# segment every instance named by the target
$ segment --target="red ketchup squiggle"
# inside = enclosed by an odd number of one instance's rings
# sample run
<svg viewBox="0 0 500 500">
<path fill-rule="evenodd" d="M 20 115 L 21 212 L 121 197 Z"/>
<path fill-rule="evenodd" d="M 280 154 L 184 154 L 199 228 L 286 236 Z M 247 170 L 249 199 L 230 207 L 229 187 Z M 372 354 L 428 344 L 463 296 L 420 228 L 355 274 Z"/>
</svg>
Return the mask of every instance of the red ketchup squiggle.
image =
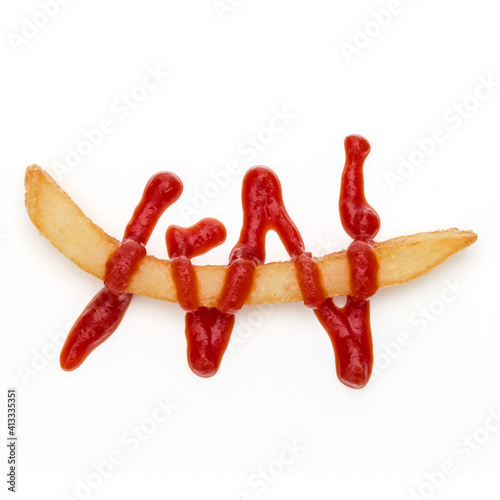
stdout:
<svg viewBox="0 0 500 500">
<path fill-rule="evenodd" d="M 251 168 L 244 177 L 242 189 L 243 223 L 239 240 L 230 254 L 229 265 L 223 289 L 217 306 L 220 311 L 229 314 L 234 314 L 244 305 L 251 291 L 256 266 L 265 262 L 265 236 L 269 230 L 274 230 L 278 235 L 295 265 L 305 304 L 310 307 L 318 307 L 325 299 L 318 267 L 312 259 L 311 254 L 305 251 L 303 240 L 297 228 L 286 211 L 282 198 L 281 186 L 278 178 L 272 170 L 262 166 Z"/>
<path fill-rule="evenodd" d="M 80 366 L 90 353 L 113 333 L 120 323 L 130 303 L 132 295 L 126 291 L 126 287 L 141 261 L 146 254 L 145 245 L 149 239 L 153 230 L 164 211 L 179 198 L 182 191 L 182 183 L 176 175 L 169 172 L 161 172 L 154 175 L 146 185 L 142 198 L 125 230 L 123 240 L 117 249 L 107 261 L 104 281 L 105 285 L 90 302 L 77 320 L 68 334 L 60 356 L 60 365 L 65 370 L 70 371 Z"/>
<path fill-rule="evenodd" d="M 322 306 L 315 310 L 316 315 L 330 337 L 335 353 L 337 375 L 341 382 L 352 388 L 363 388 L 370 378 L 373 364 L 373 354 L 370 322 L 369 303 L 368 299 L 375 293 L 378 287 L 378 262 L 373 249 L 374 243 L 373 239 L 380 229 L 380 219 L 375 210 L 367 203 L 364 195 L 363 174 L 363 164 L 370 150 L 369 142 L 361 136 L 352 135 L 345 139 L 346 162 L 342 177 L 339 206 L 342 224 L 345 230 L 354 240 L 348 248 L 347 255 L 350 268 L 352 295 L 348 296 L 344 308 L 338 308 L 331 299 L 327 299 Z"/>
<path fill-rule="evenodd" d="M 227 347 L 234 323 L 234 316 L 221 313 L 215 308 L 199 307 L 198 286 L 191 259 L 196 256 L 201 255 L 224 242 L 226 237 L 226 231 L 224 226 L 219 220 L 207 218 L 188 228 L 182 228 L 178 226 L 171 226 L 167 229 L 166 238 L 167 250 L 172 262 L 172 277 L 176 287 L 178 301 L 180 305 L 186 312 L 186 330 L 188 362 L 193 372 L 202 377 L 209 377 L 214 375 L 218 370 L 224 353 Z"/>
</svg>

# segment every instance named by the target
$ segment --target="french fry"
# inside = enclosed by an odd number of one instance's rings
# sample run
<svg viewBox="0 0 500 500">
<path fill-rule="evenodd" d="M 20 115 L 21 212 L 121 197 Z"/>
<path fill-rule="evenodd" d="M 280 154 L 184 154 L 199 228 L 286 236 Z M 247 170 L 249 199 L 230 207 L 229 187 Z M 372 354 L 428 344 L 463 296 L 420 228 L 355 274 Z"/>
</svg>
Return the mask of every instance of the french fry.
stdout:
<svg viewBox="0 0 500 500">
<path fill-rule="evenodd" d="M 104 278 L 106 262 L 119 243 L 91 221 L 46 172 L 37 166 L 27 167 L 25 180 L 26 192 L 25 203 L 30 218 L 41 234 L 47 238 L 51 244 L 82 269 L 100 279 Z M 375 250 L 379 265 L 378 280 L 380 289 L 405 283 L 427 273 L 455 253 L 469 246 L 477 240 L 475 232 L 449 229 L 399 237 L 375 244 Z M 282 303 L 303 300 L 292 262 L 276 262 L 261 265 L 257 267 L 253 286 L 247 304 Z M 171 276 L 170 262 L 147 255 L 141 262 L 128 287 L 128 292 L 171 302 L 177 302 L 175 286 Z M 328 297 L 347 295 L 351 292 L 347 257 L 345 250 L 315 259 L 319 267 L 325 292 Z M 201 305 L 209 307 L 215 306 L 224 282 L 227 266 L 194 266 L 199 285 L 199 299 Z"/>
</svg>

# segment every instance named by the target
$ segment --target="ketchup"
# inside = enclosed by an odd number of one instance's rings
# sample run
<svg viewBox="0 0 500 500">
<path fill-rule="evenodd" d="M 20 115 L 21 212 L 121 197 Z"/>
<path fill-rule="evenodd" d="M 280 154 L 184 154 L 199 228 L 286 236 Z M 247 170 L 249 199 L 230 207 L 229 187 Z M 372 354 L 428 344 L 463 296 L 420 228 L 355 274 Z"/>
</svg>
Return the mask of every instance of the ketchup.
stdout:
<svg viewBox="0 0 500 500">
<path fill-rule="evenodd" d="M 181 307 L 186 311 L 186 331 L 188 362 L 193 372 L 202 377 L 210 377 L 216 373 L 228 344 L 234 323 L 234 316 L 222 313 L 215 308 L 200 307 L 198 299 L 198 287 L 195 273 L 190 258 L 200 255 L 223 243 L 226 237 L 226 229 L 220 221 L 207 218 L 188 228 L 182 228 L 178 226 L 171 226 L 167 229 L 166 242 L 169 256 L 172 260 L 172 277 L 176 287 L 178 301 Z"/>
<path fill-rule="evenodd" d="M 375 210 L 367 203 L 364 195 L 363 164 L 370 150 L 368 140 L 353 134 L 345 139 L 346 162 L 342 176 L 339 207 L 343 228 L 354 239 L 346 251 L 350 269 L 351 291 L 343 308 L 339 308 L 325 294 L 318 265 L 305 248 L 301 235 L 286 210 L 278 177 L 267 167 L 259 166 L 251 168 L 244 177 L 242 188 L 243 222 L 239 239 L 231 251 L 224 283 L 216 307 L 202 307 L 199 303 L 197 278 L 190 260 L 224 242 L 227 230 L 217 219 L 204 219 L 189 228 L 170 226 L 166 234 L 166 243 L 179 304 L 186 312 L 186 331 L 188 362 L 194 372 L 203 377 L 210 377 L 218 371 L 234 325 L 234 317 L 247 301 L 253 285 L 256 266 L 265 262 L 265 236 L 270 229 L 276 231 L 293 263 L 305 305 L 313 310 L 330 337 L 335 354 L 337 375 L 341 382 L 353 388 L 360 388 L 367 384 L 373 363 L 369 307 L 369 299 L 378 289 L 378 264 L 374 250 L 374 238 L 380 229 L 380 220 Z M 90 303 L 72 328 L 61 353 L 61 366 L 68 371 L 80 365 L 90 352 L 113 332 L 121 320 L 132 298 L 125 288 L 146 252 L 144 248 L 161 213 L 178 198 L 182 190 L 182 183 L 173 173 L 159 173 L 149 181 L 143 197 L 125 231 L 124 240 L 106 264 L 105 286 Z"/>
<path fill-rule="evenodd" d="M 126 291 L 126 287 L 142 259 L 146 254 L 145 245 L 149 239 L 153 230 L 164 211 L 179 198 L 183 188 L 180 180 L 175 174 L 168 172 L 161 172 L 154 175 L 147 183 L 141 201 L 137 206 L 125 230 L 123 240 L 117 249 L 109 258 L 106 267 L 104 282 L 105 286 L 90 302 L 77 320 L 68 334 L 60 356 L 60 365 L 65 371 L 70 371 L 80 366 L 90 353 L 113 333 L 120 323 L 130 303 L 132 295 Z"/>
<path fill-rule="evenodd" d="M 217 307 L 221 311 L 232 315 L 242 308 L 250 293 L 256 266 L 265 262 L 265 239 L 267 231 L 275 230 L 295 265 L 305 304 L 311 307 L 317 307 L 326 299 L 321 284 L 319 270 L 310 253 L 306 252 L 300 233 L 288 214 L 283 202 L 280 182 L 275 173 L 267 167 L 258 166 L 250 169 L 244 177 L 242 189 L 243 223 L 239 240 L 230 254 L 229 265 L 223 289 Z"/>
<path fill-rule="evenodd" d="M 354 240 L 348 248 L 347 253 L 350 271 L 352 295 L 348 296 L 344 308 L 338 308 L 329 297 L 320 308 L 315 309 L 315 314 L 331 339 L 335 353 L 337 374 L 341 382 L 352 388 L 363 388 L 370 378 L 373 364 L 373 354 L 370 321 L 369 299 L 378 289 L 378 263 L 374 250 L 374 239 L 380 228 L 380 219 L 375 210 L 367 203 L 364 195 L 363 164 L 370 150 L 369 142 L 361 136 L 353 135 L 345 139 L 346 161 L 342 177 L 339 206 L 342 224 L 345 230 Z"/>
</svg>

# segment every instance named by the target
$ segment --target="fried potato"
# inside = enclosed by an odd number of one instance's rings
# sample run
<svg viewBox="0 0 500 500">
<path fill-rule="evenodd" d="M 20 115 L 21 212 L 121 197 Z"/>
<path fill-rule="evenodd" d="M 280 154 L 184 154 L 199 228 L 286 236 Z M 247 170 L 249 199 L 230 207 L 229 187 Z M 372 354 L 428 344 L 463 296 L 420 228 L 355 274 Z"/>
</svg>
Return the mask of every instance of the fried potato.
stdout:
<svg viewBox="0 0 500 500">
<path fill-rule="evenodd" d="M 25 180 L 26 192 L 25 204 L 30 218 L 41 234 L 47 238 L 51 244 L 82 269 L 103 280 L 107 261 L 120 242 L 108 235 L 90 220 L 46 172 L 35 165 L 27 168 Z M 428 272 L 458 251 L 467 247 L 476 241 L 477 236 L 473 231 L 445 230 L 399 237 L 376 244 L 375 250 L 379 264 L 378 282 L 380 288 L 398 285 L 414 279 Z M 302 297 L 293 264 L 288 261 L 258 265 L 253 286 L 247 304 L 281 303 L 301 301 Z M 170 262 L 147 255 L 141 262 L 128 287 L 129 292 L 171 302 L 177 302 L 175 286 L 171 276 Z M 350 285 L 348 261 L 345 250 L 315 259 L 319 266 L 326 295 L 330 297 L 350 294 Z M 227 266 L 194 266 L 199 286 L 199 297 L 201 305 L 210 307 L 215 305 L 223 285 Z"/>
</svg>

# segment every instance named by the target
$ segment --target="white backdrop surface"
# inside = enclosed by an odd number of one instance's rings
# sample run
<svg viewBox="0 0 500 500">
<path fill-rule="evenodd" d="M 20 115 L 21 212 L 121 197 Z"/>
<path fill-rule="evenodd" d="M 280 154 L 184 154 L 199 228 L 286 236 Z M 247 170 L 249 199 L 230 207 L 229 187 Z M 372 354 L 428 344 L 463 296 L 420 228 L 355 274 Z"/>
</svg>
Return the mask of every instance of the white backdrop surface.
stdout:
<svg viewBox="0 0 500 500">
<path fill-rule="evenodd" d="M 197 0 L 189 2 L 24 0 L 1 5 L 0 151 L 0 231 L 1 299 L 2 429 L 6 435 L 7 387 L 18 389 L 17 499 L 135 498 L 218 499 L 438 499 L 495 498 L 499 495 L 500 401 L 498 302 L 498 144 L 500 128 L 499 8 L 494 1 L 373 1 Z M 172 170 L 185 184 L 182 198 L 161 219 L 148 246 L 149 253 L 165 259 L 164 232 L 169 224 L 190 225 L 203 216 L 217 217 L 227 226 L 227 242 L 195 262 L 224 264 L 241 228 L 240 188 L 245 170 L 256 164 L 269 165 L 280 177 L 287 209 L 302 233 L 308 249 L 317 256 L 344 248 L 350 243 L 340 224 L 337 207 L 345 135 L 362 133 L 373 146 L 365 168 L 366 196 L 382 217 L 379 239 L 452 227 L 477 231 L 478 242 L 419 280 L 377 293 L 371 303 L 376 372 L 367 387 L 356 392 L 338 383 L 330 341 L 310 310 L 299 304 L 244 308 L 237 316 L 235 331 L 219 372 L 213 379 L 198 379 L 186 366 L 184 316 L 179 306 L 136 296 L 119 329 L 76 372 L 66 373 L 57 365 L 60 340 L 102 282 L 80 270 L 40 236 L 25 212 L 23 180 L 26 166 L 36 163 L 46 169 L 94 222 L 119 239 L 148 178 L 158 170 Z M 268 236 L 268 261 L 288 258 L 275 234 Z M 6 472 L 8 449 L 3 446 L 0 461 Z"/>
</svg>

